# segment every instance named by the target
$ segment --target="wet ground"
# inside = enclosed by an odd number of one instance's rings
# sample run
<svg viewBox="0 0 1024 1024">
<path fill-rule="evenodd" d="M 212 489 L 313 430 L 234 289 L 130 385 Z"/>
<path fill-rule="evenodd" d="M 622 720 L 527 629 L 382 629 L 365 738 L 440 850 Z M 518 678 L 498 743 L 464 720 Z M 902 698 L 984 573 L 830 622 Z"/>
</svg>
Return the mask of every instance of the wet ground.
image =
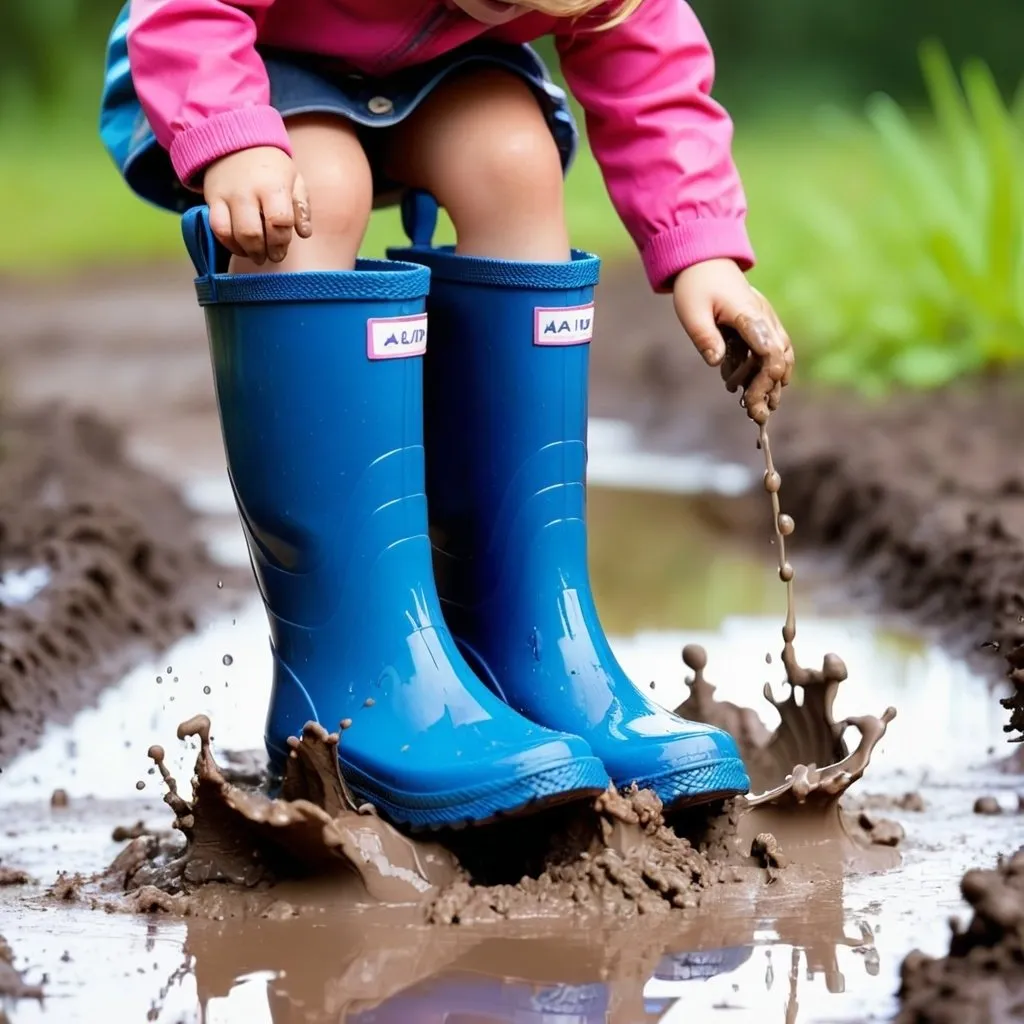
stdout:
<svg viewBox="0 0 1024 1024">
<path fill-rule="evenodd" d="M 166 745 L 170 770 L 187 780 L 196 744 L 174 740 L 177 723 L 199 711 L 211 715 L 218 757 L 259 748 L 270 666 L 262 613 L 250 595 L 239 607 L 210 579 L 210 614 L 197 633 L 142 661 L 70 723 L 49 728 L 41 745 L 5 764 L 0 781 L 0 868 L 25 870 L 30 884 L 0 886 L 0 926 L 28 983 L 43 982 L 45 1002 L 28 999 L 2 1007 L 11 1019 L 209 1021 L 561 1022 L 725 1020 L 782 1022 L 888 1020 L 895 1014 L 898 967 L 911 947 L 939 955 L 948 949 L 947 918 L 965 910 L 957 889 L 965 869 L 989 865 L 1021 841 L 1023 819 L 1016 814 L 1019 779 L 990 767 L 1005 751 L 1004 720 L 990 680 L 905 625 L 874 621 L 857 610 L 838 564 L 812 558 L 797 545 L 793 558 L 799 577 L 798 652 L 806 665 L 838 650 L 851 671 L 836 704 L 840 716 L 900 709 L 851 803 L 867 800 L 905 828 L 899 869 L 867 875 L 819 874 L 712 890 L 698 908 L 655 923 L 527 922 L 484 928 L 422 928 L 378 911 L 339 908 L 289 919 L 201 920 L 105 913 L 67 884 L 45 895 L 60 873 L 88 875 L 104 869 L 125 844 L 112 838 L 117 826 L 169 828 L 171 816 L 145 753 L 153 741 Z M 748 544 L 760 506 L 742 497 L 755 478 L 749 466 L 652 452 L 624 423 L 599 419 L 592 432 L 592 559 L 599 606 L 625 668 L 669 708 L 686 697 L 681 645 L 703 643 L 718 697 L 755 707 L 771 728 L 776 719 L 760 688 L 783 678 L 777 663 L 785 601 L 769 543 Z M 10 312 L 5 343 L 9 380 L 26 403 L 56 396 L 103 413 L 128 432 L 130 453 L 180 488 L 200 517 L 201 534 L 230 579 L 245 558 L 223 480 L 204 352 L 193 309 L 158 292 L 147 305 L 114 318 L 82 297 L 75 314 L 28 299 Z M 4 600 L 30 600 L 47 586 L 40 566 L 24 565 L 3 575 Z M 76 323 L 93 325 L 73 352 L 58 342 Z M 975 800 L 992 795 L 1003 814 L 975 815 Z M 149 321 L 145 349 L 130 324 Z"/>
<path fill-rule="evenodd" d="M 8 766 L 0 790 L 0 863 L 25 869 L 41 886 L 0 888 L 0 924 L 31 979 L 46 976 L 46 1003 L 19 1002 L 15 1020 L 89 1020 L 98 1004 L 116 1000 L 124 1019 L 235 1021 L 362 1020 L 628 1021 L 702 1019 L 718 1013 L 731 1020 L 830 1021 L 892 1017 L 898 964 L 914 945 L 937 955 L 946 948 L 946 918 L 961 909 L 956 882 L 970 865 L 993 862 L 1020 827 L 1017 816 L 974 815 L 975 798 L 992 793 L 1010 813 L 1017 808 L 1013 779 L 984 768 L 1001 736 L 1002 716 L 985 680 L 910 633 L 888 630 L 862 617 L 838 615 L 842 593 L 821 566 L 806 566 L 798 649 L 809 664 L 831 649 L 841 651 L 851 671 L 836 708 L 840 715 L 900 708 L 859 795 L 920 793 L 924 811 L 884 810 L 906 828 L 902 868 L 888 873 L 717 892 L 698 910 L 666 925 L 598 930 L 519 924 L 496 929 L 418 929 L 374 913 L 348 911 L 287 921 L 178 921 L 104 913 L 82 902 L 33 898 L 60 873 L 101 871 L 124 845 L 111 839 L 115 828 L 140 821 L 167 829 L 171 818 L 145 752 L 152 741 L 166 744 L 171 771 L 187 779 L 195 756 L 194 744 L 173 741 L 177 723 L 199 710 L 212 716 L 218 752 L 258 748 L 270 666 L 261 609 L 253 602 L 138 667 L 69 727 L 52 730 L 41 747 Z M 757 697 L 762 683 L 779 679 L 764 657 L 777 649 L 783 595 L 766 551 L 731 543 L 708 513 L 708 495 L 684 493 L 692 466 L 680 463 L 669 494 L 594 487 L 591 505 L 596 583 L 605 618 L 627 670 L 671 708 L 685 697 L 682 644 L 704 643 L 718 697 L 756 706 L 771 726 L 771 708 Z M 238 537 L 212 517 L 210 536 L 222 560 L 235 563 L 243 555 Z M 192 488 L 192 500 L 217 513 L 226 496 L 212 477 Z M 599 424 L 595 434 L 595 476 L 613 477 L 614 458 L 604 462 L 600 438 L 616 436 L 614 425 Z M 624 537 L 622 524 L 639 521 L 651 527 Z M 51 808 L 51 794 L 60 787 L 69 805 Z"/>
</svg>

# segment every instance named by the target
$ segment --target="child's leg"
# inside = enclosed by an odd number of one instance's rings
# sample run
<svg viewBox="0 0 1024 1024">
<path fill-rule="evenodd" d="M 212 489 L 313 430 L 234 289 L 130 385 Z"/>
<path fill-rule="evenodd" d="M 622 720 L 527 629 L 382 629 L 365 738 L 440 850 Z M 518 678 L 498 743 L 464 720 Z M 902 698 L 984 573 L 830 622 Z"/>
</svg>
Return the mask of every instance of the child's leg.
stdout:
<svg viewBox="0 0 1024 1024">
<path fill-rule="evenodd" d="M 569 258 L 569 246 L 564 210 L 562 167 L 558 151 L 534 94 L 524 82 L 511 73 L 492 69 L 460 76 L 441 85 L 409 119 L 396 127 L 386 166 L 391 178 L 431 193 L 448 212 L 457 230 L 460 254 L 537 261 L 563 261 Z"/>
<path fill-rule="evenodd" d="M 339 117 L 314 113 L 288 119 L 287 125 L 295 162 L 308 187 L 313 229 L 312 237 L 304 240 L 293 234 L 286 259 L 280 263 L 267 262 L 260 267 L 246 258 L 232 257 L 231 272 L 243 273 L 321 270 L 352 270 L 366 231 L 373 200 L 372 170 L 352 124 Z"/>
</svg>

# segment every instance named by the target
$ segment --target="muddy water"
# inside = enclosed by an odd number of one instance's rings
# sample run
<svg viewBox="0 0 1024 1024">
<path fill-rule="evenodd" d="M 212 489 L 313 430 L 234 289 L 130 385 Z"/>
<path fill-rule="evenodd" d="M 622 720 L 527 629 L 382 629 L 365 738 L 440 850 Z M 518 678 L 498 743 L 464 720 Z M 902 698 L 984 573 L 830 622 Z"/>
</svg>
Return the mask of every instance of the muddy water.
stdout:
<svg viewBox="0 0 1024 1024">
<path fill-rule="evenodd" d="M 842 650 L 851 677 L 837 695 L 837 717 L 898 705 L 901 714 L 879 746 L 864 793 L 921 793 L 925 811 L 883 810 L 907 829 L 901 869 L 845 878 L 838 872 L 756 887 L 721 887 L 695 913 L 682 913 L 666 925 L 577 928 L 570 923 L 424 930 L 332 903 L 325 911 L 279 921 L 271 907 L 256 921 L 177 920 L 104 914 L 66 885 L 62 905 L 32 899 L 37 888 L 0 888 L 0 932 L 10 940 L 30 982 L 47 974 L 48 1003 L 20 1002 L 14 1020 L 94 1020 L 97 1006 L 120 1008 L 115 1019 L 238 1021 L 570 1021 L 779 1020 L 862 1020 L 869 1013 L 890 1016 L 898 961 L 913 945 L 938 954 L 946 944 L 945 919 L 959 908 L 956 883 L 966 866 L 990 862 L 1005 848 L 1019 818 L 973 815 L 974 798 L 985 792 L 1014 807 L 1009 780 L 983 770 L 989 746 L 1001 742 L 1001 716 L 981 681 L 913 636 L 880 632 L 868 621 L 815 616 L 816 607 L 835 594 L 801 562 L 800 657 L 814 665 L 831 649 Z M 217 752 L 258 747 L 269 665 L 261 610 L 253 605 L 132 673 L 102 704 L 10 768 L 0 782 L 0 865 L 24 868 L 46 885 L 61 871 L 89 873 L 103 868 L 124 845 L 110 838 L 114 827 L 142 820 L 167 828 L 170 817 L 146 751 L 155 740 L 165 744 L 168 768 L 186 779 L 196 756 L 195 741 L 177 742 L 177 723 L 198 710 L 211 715 Z M 727 541 L 732 499 L 719 495 L 710 503 L 677 482 L 660 494 L 594 489 L 590 507 L 598 598 L 625 668 L 663 704 L 673 708 L 689 695 L 679 651 L 686 642 L 705 645 L 717 698 L 755 705 L 770 728 L 778 724 L 772 707 L 758 697 L 765 681 L 777 686 L 784 674 L 764 656 L 777 651 L 784 596 L 767 551 L 745 551 Z M 224 558 L 235 558 L 237 546 L 226 528 L 216 539 Z M 68 807 L 50 807 L 57 786 L 68 792 Z M 215 485 L 202 498 L 212 512 L 220 509 Z M 624 522 L 649 526 L 624 535 Z"/>
</svg>

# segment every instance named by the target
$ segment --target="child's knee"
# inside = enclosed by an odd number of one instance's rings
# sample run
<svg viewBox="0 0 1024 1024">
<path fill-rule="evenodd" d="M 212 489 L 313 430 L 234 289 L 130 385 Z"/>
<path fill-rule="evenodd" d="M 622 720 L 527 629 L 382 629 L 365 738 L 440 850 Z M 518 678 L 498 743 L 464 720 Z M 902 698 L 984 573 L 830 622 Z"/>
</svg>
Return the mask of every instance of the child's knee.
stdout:
<svg viewBox="0 0 1024 1024">
<path fill-rule="evenodd" d="M 320 246 L 329 240 L 352 250 L 352 259 L 365 233 L 373 202 L 373 186 L 371 169 L 363 148 L 352 126 L 340 118 L 321 115 L 307 115 L 289 120 L 288 131 L 298 172 L 302 175 L 309 192 L 313 234 L 309 242 Z"/>
<path fill-rule="evenodd" d="M 563 178 L 559 152 L 545 122 L 539 116 L 534 120 L 504 127 L 497 118 L 493 130 L 478 137 L 475 147 L 461 156 L 461 172 L 448 204 L 455 219 L 461 210 L 467 216 L 496 216 L 544 220 L 561 216 L 563 201 Z"/>
</svg>

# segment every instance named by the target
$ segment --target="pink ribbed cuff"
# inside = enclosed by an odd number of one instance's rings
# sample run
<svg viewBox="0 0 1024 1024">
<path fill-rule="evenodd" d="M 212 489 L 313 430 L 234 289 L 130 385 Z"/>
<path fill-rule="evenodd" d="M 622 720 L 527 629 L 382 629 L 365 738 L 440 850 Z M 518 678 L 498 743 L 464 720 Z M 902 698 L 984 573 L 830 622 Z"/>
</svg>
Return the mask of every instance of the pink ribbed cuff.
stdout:
<svg viewBox="0 0 1024 1024">
<path fill-rule="evenodd" d="M 196 176 L 217 159 L 245 149 L 262 146 L 278 147 L 291 155 L 288 137 L 282 117 L 276 109 L 268 105 L 247 107 L 218 114 L 176 135 L 170 147 L 170 156 L 175 173 L 186 186 L 193 187 Z"/>
<path fill-rule="evenodd" d="M 736 218 L 694 219 L 679 224 L 650 238 L 641 251 L 641 258 L 652 287 L 658 292 L 669 292 L 673 278 L 684 269 L 706 260 L 725 258 L 734 259 L 745 271 L 754 265 L 754 254 L 743 220 Z"/>
</svg>

